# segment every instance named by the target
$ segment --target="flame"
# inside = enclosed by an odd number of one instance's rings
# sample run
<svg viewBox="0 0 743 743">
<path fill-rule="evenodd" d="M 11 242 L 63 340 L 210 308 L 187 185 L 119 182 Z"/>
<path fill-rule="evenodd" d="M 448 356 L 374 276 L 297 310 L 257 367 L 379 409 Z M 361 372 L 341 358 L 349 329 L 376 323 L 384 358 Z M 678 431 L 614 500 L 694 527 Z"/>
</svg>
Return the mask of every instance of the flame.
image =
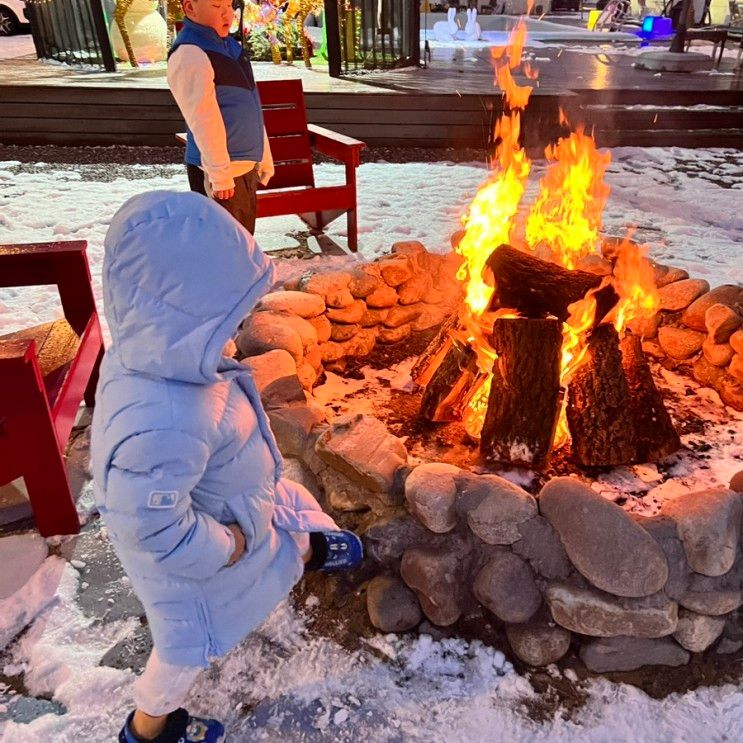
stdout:
<svg viewBox="0 0 743 743">
<path fill-rule="evenodd" d="M 610 191 L 604 180 L 604 174 L 611 160 L 610 152 L 599 152 L 592 137 L 584 134 L 582 127 L 578 127 L 569 137 L 561 138 L 556 145 L 547 147 L 544 155 L 553 162 L 540 182 L 539 196 L 530 211 L 526 224 L 526 243 L 534 250 L 541 248 L 547 250 L 549 259 L 570 269 L 575 268 L 578 261 L 596 250 L 599 243 L 602 213 Z"/>
<path fill-rule="evenodd" d="M 617 331 L 621 333 L 632 320 L 652 318 L 660 308 L 660 296 L 655 281 L 653 268 L 647 256 L 648 247 L 632 242 L 630 233 L 623 241 L 618 249 L 617 258 L 614 268 L 614 286 L 621 299 L 612 313 L 613 323 Z"/>
</svg>

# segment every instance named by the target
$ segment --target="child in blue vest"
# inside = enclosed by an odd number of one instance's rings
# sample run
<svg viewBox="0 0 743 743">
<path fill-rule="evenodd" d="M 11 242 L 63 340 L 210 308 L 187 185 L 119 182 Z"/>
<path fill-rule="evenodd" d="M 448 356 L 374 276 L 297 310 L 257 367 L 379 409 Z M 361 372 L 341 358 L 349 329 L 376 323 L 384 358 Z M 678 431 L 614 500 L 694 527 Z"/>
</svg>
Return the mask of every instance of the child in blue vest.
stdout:
<svg viewBox="0 0 743 743">
<path fill-rule="evenodd" d="M 304 487 L 283 477 L 281 457 L 249 368 L 224 353 L 239 324 L 273 283 L 273 267 L 249 233 L 213 201 L 197 194 L 159 191 L 133 197 L 115 214 L 106 237 L 103 273 L 104 306 L 111 337 L 102 365 L 92 428 L 91 456 L 97 504 L 119 559 L 145 609 L 154 647 L 143 673 L 133 685 L 135 706 L 119 736 L 120 743 L 218 743 L 225 733 L 218 721 L 191 717 L 182 704 L 201 670 L 228 652 L 267 617 L 308 569 L 333 570 L 353 568 L 361 561 L 361 542 L 353 533 L 341 531 Z M 204 246 L 209 245 L 209 259 L 204 261 Z"/>
<path fill-rule="evenodd" d="M 216 198 L 252 235 L 255 229 L 258 183 L 267 184 L 274 172 L 272 157 L 264 125 L 260 100 L 249 58 L 239 42 L 229 35 L 235 16 L 232 0 L 183 0 L 185 21 L 171 48 L 168 63 L 168 83 L 188 127 L 185 161 L 191 190 Z"/>
</svg>

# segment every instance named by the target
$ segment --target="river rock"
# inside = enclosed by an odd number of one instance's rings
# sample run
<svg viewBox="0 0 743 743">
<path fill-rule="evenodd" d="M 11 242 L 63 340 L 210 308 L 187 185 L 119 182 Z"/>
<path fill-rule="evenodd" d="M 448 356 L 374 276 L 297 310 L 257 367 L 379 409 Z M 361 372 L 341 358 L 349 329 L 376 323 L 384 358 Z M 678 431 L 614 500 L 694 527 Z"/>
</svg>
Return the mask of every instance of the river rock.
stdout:
<svg viewBox="0 0 743 743">
<path fill-rule="evenodd" d="M 305 403 L 306 397 L 297 373 L 297 365 L 289 353 L 281 349 L 277 349 L 260 355 L 246 357 L 241 363 L 250 369 L 253 378 L 264 406 L 267 410 L 298 402 Z"/>
<path fill-rule="evenodd" d="M 389 433 L 385 425 L 377 419 L 370 416 L 358 414 L 340 419 L 329 429 L 320 436 L 315 447 L 318 455 L 325 463 L 335 468 L 371 491 L 385 493 L 392 490 L 395 470 L 407 462 L 407 451 L 401 440 Z"/>
<path fill-rule="evenodd" d="M 367 308 L 360 321 L 360 325 L 365 328 L 376 326 L 384 322 L 389 314 L 389 308 L 379 309 Z"/>
<path fill-rule="evenodd" d="M 297 367 L 297 375 L 301 385 L 305 390 L 309 391 L 313 388 L 319 377 L 319 374 L 315 367 L 304 359 L 299 364 Z"/>
<path fill-rule="evenodd" d="M 575 265 L 575 269 L 584 271 L 599 276 L 607 276 L 612 274 L 613 270 L 613 263 L 602 256 L 595 253 L 592 253 L 579 259 Z"/>
<path fill-rule="evenodd" d="M 730 336 L 729 341 L 735 352 L 739 354 L 743 355 L 743 329 L 742 329 L 735 332 Z"/>
<path fill-rule="evenodd" d="M 740 382 L 730 374 L 723 374 L 719 380 L 716 389 L 720 396 L 724 404 L 729 406 L 738 411 L 743 411 L 743 383 Z"/>
<path fill-rule="evenodd" d="M 236 340 L 237 347 L 244 356 L 256 356 L 272 350 L 282 349 L 288 352 L 298 364 L 303 358 L 303 346 L 302 339 L 295 329 L 282 321 L 279 316 L 263 312 L 250 315 L 244 322 Z"/>
<path fill-rule="evenodd" d="M 409 549 L 421 546 L 443 546 L 442 538 L 432 534 L 412 515 L 406 514 L 403 516 L 385 517 L 369 527 L 363 535 L 365 554 L 380 565 L 390 565 L 400 561 L 404 552 Z"/>
<path fill-rule="evenodd" d="M 711 616 L 721 616 L 734 611 L 743 605 L 743 594 L 740 589 L 719 589 L 707 591 L 687 591 L 679 600 L 681 606 L 691 611 Z"/>
<path fill-rule="evenodd" d="M 572 567 L 561 541 L 553 528 L 547 520 L 541 516 L 536 516 L 518 525 L 518 531 L 522 537 L 511 545 L 513 552 L 527 560 L 531 566 L 538 575 L 551 580 L 564 580 L 570 575 Z"/>
<path fill-rule="evenodd" d="M 333 341 L 329 341 L 324 343 L 319 343 L 318 348 L 322 362 L 325 364 L 332 362 L 336 362 L 345 357 L 348 353 L 345 344 L 339 343 Z"/>
<path fill-rule="evenodd" d="M 346 349 L 347 355 L 352 356 L 363 357 L 369 355 L 373 349 L 379 336 L 379 331 L 374 328 L 363 328 L 358 330 L 354 338 L 346 342 L 344 345 Z"/>
<path fill-rule="evenodd" d="M 376 290 L 383 286 L 383 282 L 380 276 L 364 271 L 357 271 L 351 275 L 352 277 L 348 287 L 352 295 L 356 298 L 365 299 Z"/>
<path fill-rule="evenodd" d="M 663 637 L 671 634 L 676 630 L 678 618 L 678 605 L 660 593 L 645 598 L 618 598 L 595 590 L 582 588 L 564 583 L 550 583 L 545 592 L 545 598 L 556 622 L 567 629 L 585 635 L 603 637 L 626 635 L 637 637 Z"/>
<path fill-rule="evenodd" d="M 662 589 L 668 577 L 668 567 L 662 549 L 652 537 L 631 519 L 625 510 L 593 492 L 590 488 L 573 478 L 563 477 L 553 479 L 544 486 L 539 497 L 539 510 L 555 529 L 572 563 L 593 585 L 616 596 L 631 597 L 649 596 Z"/>
<path fill-rule="evenodd" d="M 327 501 L 335 511 L 344 512 L 355 512 L 371 510 L 375 513 L 380 513 L 385 510 L 386 505 L 380 493 L 375 493 L 359 484 L 358 480 L 350 478 L 332 467 L 325 466 L 317 471 L 316 476 L 323 489 Z"/>
<path fill-rule="evenodd" d="M 727 284 L 715 288 L 695 300 L 682 315 L 681 320 L 686 326 L 701 331 L 706 331 L 706 311 L 715 304 L 723 304 L 735 309 L 743 306 L 743 286 Z"/>
<path fill-rule="evenodd" d="M 742 505 L 740 496 L 728 490 L 708 490 L 700 492 L 686 494 L 665 502 L 661 509 L 661 514 L 670 517 L 676 522 L 679 536 L 684 547 L 689 564 L 694 571 L 709 576 L 721 576 L 731 569 L 736 558 L 738 541 L 740 536 Z"/>
<path fill-rule="evenodd" d="M 682 609 L 679 613 L 678 627 L 673 636 L 680 645 L 690 652 L 700 653 L 712 645 L 721 635 L 725 626 L 725 618 L 708 616 Z"/>
<path fill-rule="evenodd" d="M 463 568 L 460 556 L 456 554 L 417 548 L 404 552 L 401 564 L 401 575 L 406 584 L 415 591 L 424 613 L 436 626 L 448 626 L 455 623 L 462 614 L 462 576 Z"/>
<path fill-rule="evenodd" d="M 636 522 L 650 534 L 661 547 L 666 558 L 669 573 L 667 581 L 663 589 L 666 595 L 673 600 L 677 601 L 688 591 L 692 571 L 687 561 L 685 551 L 678 534 L 675 520 L 665 516 L 646 517 L 638 516 L 633 516 Z"/>
<path fill-rule="evenodd" d="M 656 284 L 659 289 L 670 284 L 690 278 L 686 270 L 677 267 L 656 265 L 656 269 L 661 268 L 666 269 L 660 273 L 656 270 L 655 273 Z"/>
<path fill-rule="evenodd" d="M 412 325 L 409 323 L 393 327 L 379 326 L 377 339 L 381 343 L 387 344 L 389 345 L 401 342 L 410 336 L 412 332 Z"/>
<path fill-rule="evenodd" d="M 629 637 L 615 637 L 596 640 L 583 644 L 579 652 L 581 658 L 588 669 L 595 673 L 631 671 L 642 667 L 655 665 L 676 667 L 687 664 L 690 657 L 688 652 L 671 639 L 649 639 Z"/>
<path fill-rule="evenodd" d="M 351 280 L 351 274 L 347 272 L 341 272 L 315 273 L 309 273 L 302 276 L 299 282 L 299 288 L 303 291 L 322 296 L 329 308 L 341 308 L 352 305 L 354 298 L 348 288 Z"/>
<path fill-rule="evenodd" d="M 355 336 L 360 328 L 360 325 L 349 324 L 337 324 L 333 323 L 331 329 L 331 340 L 337 342 L 344 342 L 349 340 Z"/>
<path fill-rule="evenodd" d="M 326 313 L 327 318 L 333 323 L 350 324 L 358 324 L 366 311 L 366 303 L 362 300 L 356 298 L 351 304 L 339 309 L 329 308 Z"/>
<path fill-rule="evenodd" d="M 444 533 L 451 531 L 455 526 L 457 521 L 455 505 L 457 493 L 455 478 L 460 471 L 458 467 L 443 463 L 431 463 L 418 466 L 410 474 L 405 483 L 405 497 L 409 508 L 431 532 Z"/>
<path fill-rule="evenodd" d="M 506 630 L 507 639 L 515 655 L 523 662 L 529 665 L 538 667 L 547 666 L 557 662 L 565 656 L 569 649 L 571 640 L 571 633 L 558 625 L 535 621 L 524 624 L 517 624 L 507 625 Z"/>
<path fill-rule="evenodd" d="M 518 527 L 524 522 L 536 516 L 538 512 L 536 499 L 518 486 L 503 478 L 493 475 L 482 475 L 473 480 L 468 480 L 461 492 L 470 498 L 477 497 L 473 494 L 484 494 L 477 506 L 468 513 L 467 522 L 472 532 L 486 543 L 494 545 L 506 545 L 514 543 L 522 537 Z"/>
<path fill-rule="evenodd" d="M 704 333 L 686 328 L 680 328 L 669 326 L 662 326 L 658 332 L 658 340 L 663 351 L 674 359 L 683 360 L 689 359 L 700 351 L 706 337 Z"/>
<path fill-rule="evenodd" d="M 731 479 L 729 486 L 729 490 L 739 493 L 743 493 L 743 469 L 734 475 Z"/>
<path fill-rule="evenodd" d="M 648 317 L 639 317 L 635 318 L 628 323 L 628 326 L 634 335 L 638 335 L 643 339 L 655 338 L 657 335 L 661 318 L 661 313 L 656 313 Z"/>
<path fill-rule="evenodd" d="M 367 609 L 372 625 L 385 633 L 405 632 L 417 626 L 422 618 L 421 609 L 415 594 L 399 578 L 391 576 L 375 576 L 368 585 L 366 597 Z"/>
<path fill-rule="evenodd" d="M 399 305 L 391 308 L 384 322 L 385 327 L 392 328 L 396 328 L 404 324 L 410 323 L 416 319 L 420 314 L 423 306 L 419 303 L 405 306 Z"/>
<path fill-rule="evenodd" d="M 308 321 L 315 329 L 318 339 L 318 343 L 326 343 L 330 338 L 332 325 L 326 316 L 323 314 L 316 317 L 310 318 Z"/>
<path fill-rule="evenodd" d="M 427 273 L 419 273 L 409 279 L 397 288 L 400 305 L 405 306 L 421 302 L 427 291 L 432 285 L 432 279 Z"/>
<path fill-rule="evenodd" d="M 314 325 L 307 320 L 297 315 L 286 313 L 279 314 L 279 313 L 270 312 L 265 314 L 272 316 L 276 321 L 294 329 L 300 337 L 302 342 L 303 353 L 306 353 L 318 344 L 318 336 Z"/>
<path fill-rule="evenodd" d="M 665 359 L 667 355 L 655 338 L 651 339 L 646 339 L 642 341 L 642 350 L 646 355 L 656 359 Z"/>
<path fill-rule="evenodd" d="M 387 285 L 395 288 L 403 284 L 414 276 L 413 268 L 410 260 L 404 256 L 396 256 L 380 260 L 378 264 L 381 275 Z"/>
<path fill-rule="evenodd" d="M 284 456 L 293 457 L 301 457 L 308 437 L 314 426 L 324 422 L 324 412 L 317 406 L 309 406 L 305 404 L 294 404 L 276 408 L 268 411 L 270 424 L 280 450 Z"/>
<path fill-rule="evenodd" d="M 725 372 L 724 370 L 711 364 L 703 355 L 694 362 L 692 369 L 692 375 L 697 382 L 706 387 L 716 388 Z"/>
<path fill-rule="evenodd" d="M 398 241 L 394 243 L 391 248 L 391 253 L 394 255 L 411 256 L 427 255 L 426 247 L 420 241 L 412 240 L 406 241 Z"/>
<path fill-rule="evenodd" d="M 719 367 L 725 367 L 730 363 L 735 353 L 729 343 L 714 343 L 709 335 L 705 340 L 702 347 L 704 357 L 713 365 Z"/>
<path fill-rule="evenodd" d="M 705 323 L 706 329 L 713 343 L 726 343 L 734 332 L 743 324 L 743 320 L 738 312 L 732 308 L 726 305 L 717 303 L 708 308 L 705 314 Z"/>
<path fill-rule="evenodd" d="M 709 291 L 710 287 L 708 281 L 701 279 L 684 279 L 667 285 L 659 289 L 660 305 L 660 310 L 673 311 L 678 311 L 686 309 L 698 298 Z"/>
<path fill-rule="evenodd" d="M 729 375 L 739 382 L 743 382 L 743 354 L 735 353 L 732 358 L 728 367 L 727 371 Z"/>
<path fill-rule="evenodd" d="M 473 591 L 478 601 L 505 623 L 520 623 L 529 621 L 542 605 L 542 596 L 536 584 L 531 570 L 526 562 L 514 554 L 505 550 L 493 555 L 477 575 L 473 585 Z"/>
<path fill-rule="evenodd" d="M 399 298 L 397 293 L 394 288 L 390 287 L 385 284 L 366 297 L 366 303 L 369 308 L 377 309 L 390 308 L 397 304 Z"/>
<path fill-rule="evenodd" d="M 303 318 L 310 318 L 320 315 L 325 311 L 326 305 L 322 296 L 301 291 L 279 291 L 264 295 L 258 304 L 256 309 L 282 314 L 293 314 Z"/>
<path fill-rule="evenodd" d="M 413 330 L 417 332 L 430 329 L 439 325 L 448 317 L 450 311 L 446 305 L 437 305 L 424 302 L 421 306 L 421 311 L 418 317 L 413 321 L 412 326 Z"/>
</svg>

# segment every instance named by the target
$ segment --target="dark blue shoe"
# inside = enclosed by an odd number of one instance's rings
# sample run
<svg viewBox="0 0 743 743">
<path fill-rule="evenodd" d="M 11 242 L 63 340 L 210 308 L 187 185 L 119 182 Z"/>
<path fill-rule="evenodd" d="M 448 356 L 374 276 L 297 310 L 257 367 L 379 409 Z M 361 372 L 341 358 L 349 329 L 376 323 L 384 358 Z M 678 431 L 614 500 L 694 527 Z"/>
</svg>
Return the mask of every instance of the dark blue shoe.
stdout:
<svg viewBox="0 0 743 743">
<path fill-rule="evenodd" d="M 334 572 L 351 570 L 355 568 L 363 561 L 363 547 L 360 538 L 351 531 L 331 531 L 329 532 L 311 532 L 309 536 L 313 554 L 311 559 L 304 568 L 308 570 L 319 570 L 325 572 Z"/>
<path fill-rule="evenodd" d="M 222 743 L 225 739 L 225 733 L 224 726 L 216 720 L 191 717 L 186 710 L 181 708 L 169 714 L 165 729 L 157 738 L 152 739 L 153 743 Z M 131 730 L 131 723 L 134 713 L 132 712 L 129 716 L 125 725 L 119 733 L 119 743 L 142 743 L 142 739 L 135 736 Z"/>
</svg>

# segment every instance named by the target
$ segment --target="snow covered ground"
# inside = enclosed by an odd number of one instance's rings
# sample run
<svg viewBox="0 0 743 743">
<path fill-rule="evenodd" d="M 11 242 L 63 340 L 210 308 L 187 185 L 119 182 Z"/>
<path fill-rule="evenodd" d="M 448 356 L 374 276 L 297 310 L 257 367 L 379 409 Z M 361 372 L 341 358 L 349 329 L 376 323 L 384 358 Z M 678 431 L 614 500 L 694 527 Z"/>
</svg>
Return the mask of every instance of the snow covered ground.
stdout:
<svg viewBox="0 0 743 743">
<path fill-rule="evenodd" d="M 580 682 L 571 670 L 549 672 L 588 697 L 585 704 L 571 713 L 560 710 L 539 723 L 527 710 L 542 701 L 524 676 L 517 673 L 498 650 L 461 640 L 432 641 L 429 637 L 377 637 L 350 650 L 313 628 L 318 599 L 311 595 L 301 611 L 283 603 L 265 625 L 198 682 L 189 701 L 191 710 L 223 718 L 233 740 L 298 741 L 486 741 L 686 742 L 735 740 L 743 722 L 743 685 L 709 687 L 655 701 L 634 687 L 601 680 Z M 126 579 L 120 576 L 100 587 L 93 576 L 108 541 L 98 519 L 91 520 L 70 561 L 52 553 L 21 588 L 0 601 L 0 740 L 21 743 L 56 740 L 84 743 L 112 740 L 131 704 L 131 685 L 141 663 L 103 665 L 100 660 L 115 646 L 133 642 L 142 633 L 135 611 L 122 611 L 132 600 Z M 714 284 L 743 281 L 743 166 L 736 150 L 615 149 L 608 177 L 612 190 L 605 220 L 607 233 L 620 233 L 633 224 L 638 238 L 650 242 L 652 257 L 683 267 Z M 146 189 L 187 187 L 181 166 L 113 167 L 102 182 L 100 166 L 25 165 L 0 162 L 0 243 L 56 239 L 87 239 L 92 273 L 99 302 L 103 237 L 112 215 L 125 199 Z M 420 239 L 433 251 L 447 251 L 450 235 L 486 173 L 482 164 L 424 163 L 394 164 L 372 163 L 359 168 L 359 200 L 362 258 L 384 253 L 396 239 Z M 704 437 L 714 445 L 703 468 L 684 456 L 662 477 L 650 468 L 619 469 L 596 484 L 607 497 L 645 490 L 636 510 L 652 512 L 654 503 L 672 494 L 727 481 L 743 458 L 743 429 L 740 416 L 726 419 L 704 393 L 694 403 L 696 413 L 711 423 Z M 60 311 L 53 290 L 0 290 L 0 333 L 52 318 Z M 303 228 L 293 217 L 259 222 L 258 241 L 274 249 L 298 243 L 290 234 Z M 320 183 L 338 182 L 342 174 L 337 166 L 318 166 Z M 313 260 L 280 261 L 284 275 L 312 266 Z M 31 627 L 15 641 L 7 643 L 21 625 Z M 332 236 L 343 239 L 342 222 L 330 229 Z M 90 507 L 90 488 L 85 489 L 80 506 Z M 686 384 L 670 374 L 666 382 L 672 387 Z M 4 551 L 2 560 L 11 565 L 16 558 Z M 690 445 L 696 433 L 683 438 Z"/>
<path fill-rule="evenodd" d="M 0 37 L 0 59 L 11 59 L 23 56 L 35 54 L 35 50 L 32 37 L 30 34 L 20 34 L 8 37 Z"/>
</svg>

